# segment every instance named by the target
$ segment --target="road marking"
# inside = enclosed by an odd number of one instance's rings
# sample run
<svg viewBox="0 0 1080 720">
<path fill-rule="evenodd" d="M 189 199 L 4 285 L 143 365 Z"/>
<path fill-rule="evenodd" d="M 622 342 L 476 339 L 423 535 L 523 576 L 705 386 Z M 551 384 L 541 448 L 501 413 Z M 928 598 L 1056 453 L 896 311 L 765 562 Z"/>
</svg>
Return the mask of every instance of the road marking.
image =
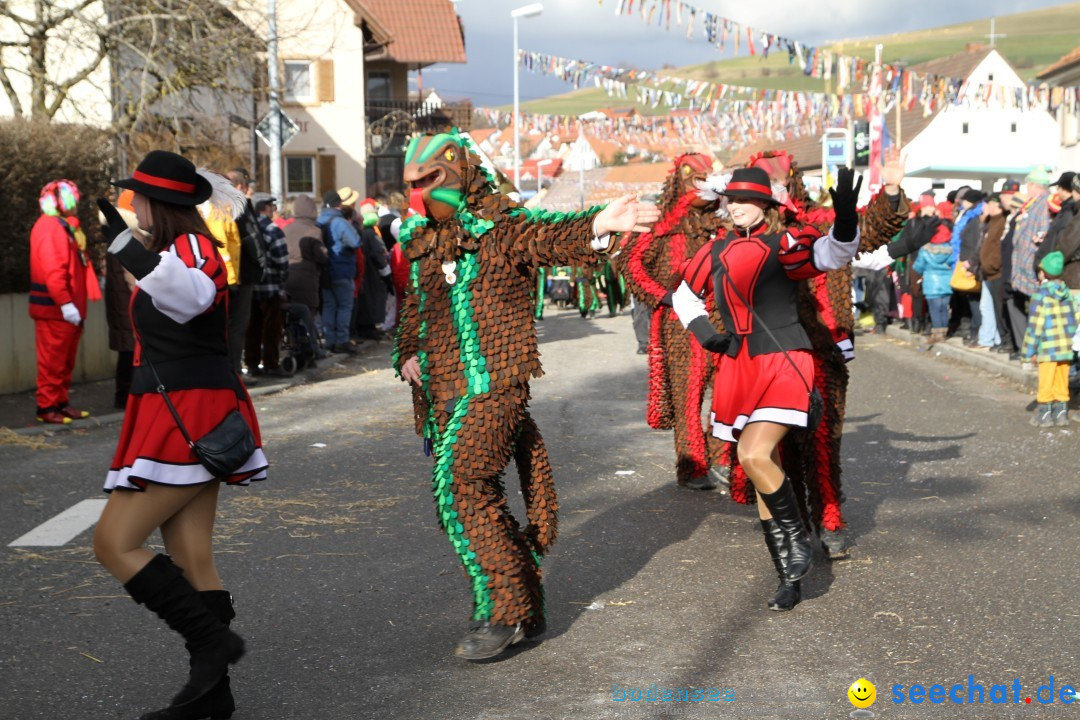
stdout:
<svg viewBox="0 0 1080 720">
<path fill-rule="evenodd" d="M 9 547 L 33 547 L 48 546 L 52 547 L 65 545 L 97 522 L 106 503 L 107 499 L 88 499 L 80 502 L 35 528 L 9 544 Z"/>
</svg>

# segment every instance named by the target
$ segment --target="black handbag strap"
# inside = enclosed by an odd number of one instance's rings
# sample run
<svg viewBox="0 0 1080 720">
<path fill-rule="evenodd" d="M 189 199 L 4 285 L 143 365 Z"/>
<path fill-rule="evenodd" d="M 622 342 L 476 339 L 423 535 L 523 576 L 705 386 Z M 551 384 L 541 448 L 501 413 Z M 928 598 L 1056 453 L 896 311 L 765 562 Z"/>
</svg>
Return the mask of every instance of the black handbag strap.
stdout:
<svg viewBox="0 0 1080 720">
<path fill-rule="evenodd" d="M 156 391 L 161 394 L 165 403 L 177 426 L 185 440 L 193 450 L 195 447 L 195 443 L 189 434 L 173 404 L 161 379 L 154 365 L 148 356 L 143 355 L 141 359 L 145 361 L 149 367 L 157 384 Z M 237 405 L 239 411 L 240 401 L 240 395 L 237 391 Z"/>
<path fill-rule="evenodd" d="M 146 361 L 154 376 L 157 386 L 156 391 L 161 394 L 167 407 L 183 437 L 190 447 L 194 449 L 195 445 L 173 404 L 170 399 L 166 389 L 157 372 L 155 367 L 148 357 L 144 356 L 142 359 Z"/>
<path fill-rule="evenodd" d="M 755 320 L 767 334 L 777 347 L 783 354 L 787 361 L 795 371 L 804 385 L 808 394 L 812 394 L 813 391 L 806 379 L 783 346 L 775 336 L 767 325 L 756 312 L 753 307 L 746 299 L 738 288 L 733 280 L 727 283 L 739 298 L 750 311 Z M 718 254 L 717 258 L 729 278 L 731 275 L 730 270 Z"/>
</svg>

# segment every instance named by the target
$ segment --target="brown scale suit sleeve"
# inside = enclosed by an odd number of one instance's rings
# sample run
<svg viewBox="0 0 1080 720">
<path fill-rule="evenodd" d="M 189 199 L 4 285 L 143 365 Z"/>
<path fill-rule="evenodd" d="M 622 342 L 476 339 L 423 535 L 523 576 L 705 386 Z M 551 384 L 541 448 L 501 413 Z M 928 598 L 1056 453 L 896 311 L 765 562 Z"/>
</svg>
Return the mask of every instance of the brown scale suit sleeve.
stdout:
<svg viewBox="0 0 1080 720">
<path fill-rule="evenodd" d="M 580 213 L 554 213 L 543 211 L 534 211 L 505 217 L 491 230 L 495 241 L 503 246 L 505 254 L 511 261 L 531 267 L 570 266 L 582 268 L 602 266 L 606 259 L 606 252 L 610 252 L 616 244 L 613 239 L 604 254 L 592 250 L 594 216 L 603 208 L 594 207 Z"/>
<path fill-rule="evenodd" d="M 889 195 L 882 190 L 873 197 L 860 217 L 860 252 L 871 251 L 890 242 L 895 235 L 900 232 L 910 213 L 910 203 L 901 190 L 899 194 L 899 200 L 894 211 Z"/>
</svg>

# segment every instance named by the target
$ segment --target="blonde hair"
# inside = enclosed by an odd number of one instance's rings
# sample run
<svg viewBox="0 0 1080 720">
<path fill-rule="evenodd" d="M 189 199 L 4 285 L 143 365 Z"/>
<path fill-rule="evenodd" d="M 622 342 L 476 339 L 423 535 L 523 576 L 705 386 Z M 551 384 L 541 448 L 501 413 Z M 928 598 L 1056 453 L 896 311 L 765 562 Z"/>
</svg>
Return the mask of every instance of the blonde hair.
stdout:
<svg viewBox="0 0 1080 720">
<path fill-rule="evenodd" d="M 763 221 L 765 225 L 766 232 L 770 234 L 779 232 L 785 229 L 785 225 L 780 214 L 779 206 L 772 204 L 764 209 L 764 217 Z"/>
</svg>

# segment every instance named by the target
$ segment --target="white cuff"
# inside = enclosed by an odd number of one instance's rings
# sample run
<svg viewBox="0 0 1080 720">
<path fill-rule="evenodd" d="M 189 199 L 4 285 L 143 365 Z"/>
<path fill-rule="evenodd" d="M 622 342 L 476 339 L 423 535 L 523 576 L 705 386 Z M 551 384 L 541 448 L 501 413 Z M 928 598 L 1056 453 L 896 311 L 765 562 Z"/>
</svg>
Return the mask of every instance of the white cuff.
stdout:
<svg viewBox="0 0 1080 720">
<path fill-rule="evenodd" d="M 378 270 L 378 274 L 382 277 L 390 276 L 392 271 L 389 264 L 388 264 Z"/>
<path fill-rule="evenodd" d="M 852 263 L 852 267 L 855 268 L 877 271 L 888 267 L 893 261 L 889 254 L 887 245 L 883 245 L 873 251 L 858 253 Z"/>
<path fill-rule="evenodd" d="M 117 254 L 130 242 L 134 240 L 134 236 L 132 230 L 129 228 L 119 234 L 112 242 L 106 251 L 111 254 Z"/>
<path fill-rule="evenodd" d="M 593 251 L 600 253 L 607 253 L 611 248 L 611 232 L 602 235 L 598 235 L 595 230 L 596 221 L 594 221 L 592 225 L 593 237 L 590 245 Z"/>
</svg>

